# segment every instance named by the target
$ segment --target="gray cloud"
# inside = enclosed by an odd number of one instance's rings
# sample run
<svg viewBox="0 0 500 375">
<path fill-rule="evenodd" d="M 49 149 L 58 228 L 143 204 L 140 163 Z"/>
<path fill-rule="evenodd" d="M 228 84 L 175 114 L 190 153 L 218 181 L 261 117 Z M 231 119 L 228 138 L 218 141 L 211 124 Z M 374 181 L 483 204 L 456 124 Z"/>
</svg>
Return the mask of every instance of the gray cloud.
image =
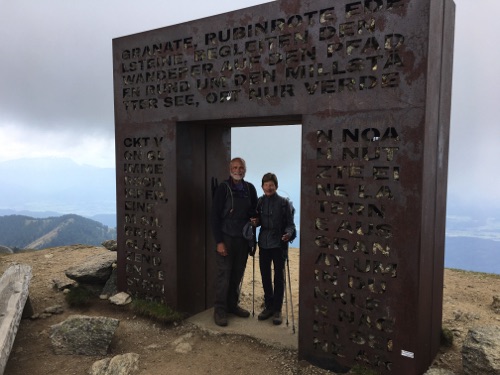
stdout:
<svg viewBox="0 0 500 375">
<path fill-rule="evenodd" d="M 0 119 L 0 140 L 10 125 L 32 136 L 19 137 L 15 142 L 36 141 L 38 133 L 44 133 L 49 143 L 51 133 L 56 141 L 46 149 L 59 147 L 61 153 L 78 147 L 68 142 L 72 138 L 77 144 L 82 136 L 86 136 L 85 145 L 93 143 L 87 138 L 107 138 L 102 147 L 108 147 L 114 135 L 111 39 L 258 4 L 268 1 L 206 2 L 202 0 L 171 2 L 163 0 L 132 1 L 128 0 L 44 0 L 0 0 Z M 500 184 L 497 161 L 500 157 L 498 115 L 499 101 L 496 92 L 500 84 L 500 76 L 497 72 L 500 50 L 495 44 L 494 29 L 496 15 L 500 12 L 500 3 L 496 0 L 484 0 L 479 3 L 466 0 L 456 0 L 457 12 L 455 35 L 455 49 L 449 177 L 450 191 L 474 199 L 490 197 Z M 466 192 L 474 180 L 475 193 Z M 113 160 L 114 152 L 105 150 L 100 153 L 109 152 L 109 159 Z M 10 150 L 10 157 L 15 156 L 15 151 Z"/>
<path fill-rule="evenodd" d="M 219 2 L 192 1 L 175 3 L 157 0 L 150 0 L 141 2 L 126 0 L 81 0 L 77 1 L 49 0 L 44 1 L 28 0 L 0 1 L 0 82 L 0 125 L 11 123 L 27 128 L 40 128 L 46 131 L 54 130 L 59 131 L 86 132 L 93 131 L 111 136 L 113 131 L 112 39 L 118 37 L 266 2 L 253 0 L 240 1 L 236 4 L 225 4 Z"/>
</svg>

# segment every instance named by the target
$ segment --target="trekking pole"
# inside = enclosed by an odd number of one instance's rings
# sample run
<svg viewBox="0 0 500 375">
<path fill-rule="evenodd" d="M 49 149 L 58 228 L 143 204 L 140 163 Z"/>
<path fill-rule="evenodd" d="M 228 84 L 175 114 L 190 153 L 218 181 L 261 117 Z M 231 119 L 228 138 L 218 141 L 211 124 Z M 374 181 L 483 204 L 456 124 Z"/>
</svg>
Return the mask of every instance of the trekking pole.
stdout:
<svg viewBox="0 0 500 375">
<path fill-rule="evenodd" d="M 294 334 L 295 332 L 295 328 L 294 315 L 293 306 L 292 293 L 290 275 L 289 260 L 287 256 L 286 262 L 288 270 L 288 280 L 290 299 L 291 308 L 292 322 L 292 328 Z"/>
<path fill-rule="evenodd" d="M 289 323 L 288 316 L 288 300 L 286 284 L 286 269 L 284 265 L 283 269 L 284 279 L 283 278 L 284 286 L 285 299 L 286 313 L 286 325 L 288 328 Z"/>
<path fill-rule="evenodd" d="M 254 318 L 255 312 L 254 313 L 255 297 L 255 252 L 253 256 L 253 262 L 252 260 L 253 265 L 253 269 L 252 274 L 253 274 L 252 279 L 252 315 Z"/>
<path fill-rule="evenodd" d="M 240 299 L 242 287 L 243 286 L 244 274 L 243 275 L 240 282 L 238 289 L 238 305 L 241 302 Z"/>
</svg>

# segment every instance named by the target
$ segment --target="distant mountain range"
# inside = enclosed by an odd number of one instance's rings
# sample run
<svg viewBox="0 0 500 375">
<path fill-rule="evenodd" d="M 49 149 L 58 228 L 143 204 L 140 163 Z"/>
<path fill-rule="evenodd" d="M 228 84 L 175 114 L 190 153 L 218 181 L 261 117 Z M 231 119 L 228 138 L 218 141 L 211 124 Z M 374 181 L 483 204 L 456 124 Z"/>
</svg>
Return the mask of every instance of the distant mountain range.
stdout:
<svg viewBox="0 0 500 375">
<path fill-rule="evenodd" d="M 100 245 L 105 239 L 116 239 L 116 214 L 96 215 L 91 219 L 82 217 L 78 215 L 63 215 L 53 212 L 16 212 L 12 210 L 0 210 L 0 252 L 11 252 L 7 250 L 2 251 L 2 245 L 11 249 L 22 249 L 26 248 L 37 249 L 58 246 L 78 244 Z M 500 241 L 492 239 L 469 236 L 448 234 L 446 238 L 445 251 L 445 267 L 480 272 L 500 274 Z M 464 220 L 459 220 L 459 225 L 451 226 L 451 233 L 465 233 Z M 297 239 L 293 242 L 292 246 L 298 247 L 300 243 L 300 230 Z M 471 229 L 470 224 L 467 228 Z"/>
<path fill-rule="evenodd" d="M 67 215 L 44 218 L 37 218 L 21 215 L 16 215 L 0 216 L 0 252 L 14 252 L 25 249 L 40 249 L 75 244 L 100 245 L 103 241 L 111 239 L 116 239 L 116 230 L 94 220 L 89 219 L 76 215 L 71 214 Z"/>
<path fill-rule="evenodd" d="M 25 210 L 19 211 L 8 209 L 0 209 L 0 216 L 17 215 L 29 216 L 33 218 L 43 218 L 63 216 L 64 214 L 56 212 L 48 211 L 39 212 L 37 211 L 31 211 Z M 96 221 L 111 228 L 116 228 L 116 213 L 111 213 L 109 214 L 99 214 L 87 217 L 86 218 Z"/>
<path fill-rule="evenodd" d="M 56 158 L 38 158 L 0 162 L 0 216 L 11 215 L 22 215 L 37 219 L 60 217 L 75 214 L 90 219 L 110 228 L 116 228 L 116 181 L 114 168 L 101 168 L 85 165 L 80 165 L 68 159 Z M 485 204 L 474 203 L 453 193 L 448 193 L 446 236 L 445 267 L 500 274 L 500 208 L 489 201 Z M 85 242 L 79 241 L 65 243 L 65 245 Z M 300 242 L 296 239 L 293 245 L 298 246 Z M 297 212 L 295 222 L 299 223 L 299 217 Z M 0 245 L 4 244 L 2 236 L 0 236 Z M 298 213 L 300 208 L 296 202 Z"/>
</svg>

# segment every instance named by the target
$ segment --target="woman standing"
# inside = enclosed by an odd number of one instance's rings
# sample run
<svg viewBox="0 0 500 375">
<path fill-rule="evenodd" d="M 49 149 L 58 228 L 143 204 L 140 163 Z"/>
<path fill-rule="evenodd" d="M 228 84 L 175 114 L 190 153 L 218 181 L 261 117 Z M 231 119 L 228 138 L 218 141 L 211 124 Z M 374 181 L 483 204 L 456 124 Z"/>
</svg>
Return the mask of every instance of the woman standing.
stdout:
<svg viewBox="0 0 500 375">
<path fill-rule="evenodd" d="M 266 173 L 262 179 L 262 187 L 264 195 L 259 198 L 257 205 L 257 210 L 260 217 L 260 221 L 261 229 L 258 237 L 259 253 L 259 263 L 264 293 L 265 308 L 258 316 L 258 320 L 266 320 L 272 316 L 274 325 L 278 325 L 282 323 L 282 308 L 285 282 L 284 277 L 284 273 L 285 261 L 288 256 L 288 244 L 295 232 L 295 227 L 292 209 L 289 200 L 283 197 L 279 196 L 277 192 L 278 184 L 277 176 L 272 173 Z M 274 286 L 273 288 L 271 264 L 274 270 Z"/>
</svg>

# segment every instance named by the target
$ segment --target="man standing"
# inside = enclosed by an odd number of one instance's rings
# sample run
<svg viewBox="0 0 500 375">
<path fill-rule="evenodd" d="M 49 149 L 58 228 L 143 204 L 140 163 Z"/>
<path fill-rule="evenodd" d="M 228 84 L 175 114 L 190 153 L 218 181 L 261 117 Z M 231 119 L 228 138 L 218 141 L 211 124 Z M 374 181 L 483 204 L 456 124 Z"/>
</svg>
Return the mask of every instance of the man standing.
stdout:
<svg viewBox="0 0 500 375">
<path fill-rule="evenodd" d="M 239 286 L 245 271 L 248 255 L 250 250 L 248 240 L 243 237 L 243 229 L 246 223 L 256 216 L 257 194 L 254 185 L 244 180 L 246 169 L 245 161 L 238 157 L 231 160 L 229 167 L 230 177 L 218 186 L 214 195 L 212 211 L 212 229 L 217 247 L 216 259 L 217 269 L 215 288 L 214 321 L 218 326 L 227 326 L 227 312 L 240 317 L 249 317 L 250 312 L 238 306 L 239 292 Z"/>
</svg>

